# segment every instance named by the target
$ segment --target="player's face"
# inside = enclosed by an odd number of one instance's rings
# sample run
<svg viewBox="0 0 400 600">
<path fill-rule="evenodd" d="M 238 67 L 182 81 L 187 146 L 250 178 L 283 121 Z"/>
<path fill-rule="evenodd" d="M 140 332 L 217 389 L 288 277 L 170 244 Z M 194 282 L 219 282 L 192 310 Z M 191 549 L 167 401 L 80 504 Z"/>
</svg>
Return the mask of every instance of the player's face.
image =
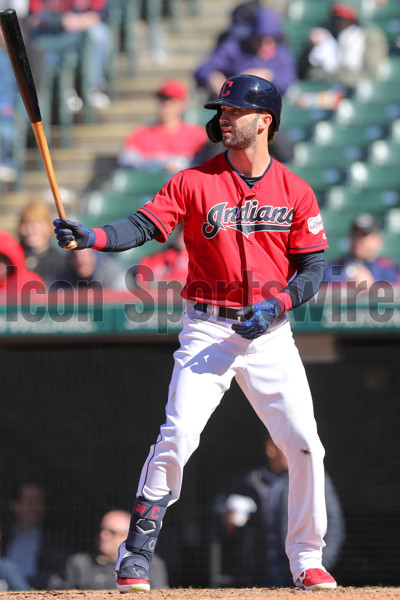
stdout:
<svg viewBox="0 0 400 600">
<path fill-rule="evenodd" d="M 258 125 L 260 117 L 260 113 L 255 113 L 254 110 L 248 109 L 231 107 L 222 105 L 221 109 L 220 124 L 222 135 L 222 141 L 225 147 L 236 150 L 243 150 L 251 146 L 256 141 L 258 132 Z"/>
</svg>

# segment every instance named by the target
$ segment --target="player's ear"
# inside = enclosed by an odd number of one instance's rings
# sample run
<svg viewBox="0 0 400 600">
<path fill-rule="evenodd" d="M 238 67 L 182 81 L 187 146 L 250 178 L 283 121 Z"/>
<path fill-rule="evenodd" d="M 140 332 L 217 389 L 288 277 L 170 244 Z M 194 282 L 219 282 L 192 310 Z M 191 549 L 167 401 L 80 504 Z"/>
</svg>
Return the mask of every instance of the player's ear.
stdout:
<svg viewBox="0 0 400 600">
<path fill-rule="evenodd" d="M 261 115 L 261 120 L 264 128 L 269 129 L 272 123 L 273 119 L 272 115 L 268 112 L 262 112 Z"/>
<path fill-rule="evenodd" d="M 221 111 L 219 108 L 217 112 L 211 120 L 206 123 L 206 129 L 207 135 L 211 142 L 216 143 L 222 141 L 222 134 L 219 121 Z"/>
</svg>

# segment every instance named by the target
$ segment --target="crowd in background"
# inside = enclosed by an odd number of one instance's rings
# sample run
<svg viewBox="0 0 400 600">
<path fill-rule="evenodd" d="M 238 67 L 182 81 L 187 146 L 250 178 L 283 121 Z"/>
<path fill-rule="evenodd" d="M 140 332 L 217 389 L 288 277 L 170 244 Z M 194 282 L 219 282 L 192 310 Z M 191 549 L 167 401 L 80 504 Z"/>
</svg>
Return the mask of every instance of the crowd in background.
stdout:
<svg viewBox="0 0 400 600">
<path fill-rule="evenodd" d="M 232 12 L 230 28 L 221 32 L 212 51 L 193 72 L 193 87 L 207 99 L 217 96 L 223 80 L 239 72 L 252 73 L 274 81 L 284 97 L 292 84 L 299 80 L 322 81 L 341 91 L 341 97 L 349 97 L 359 79 L 376 77 L 380 65 L 390 53 L 386 37 L 378 27 L 365 26 L 359 21 L 356 3 L 333 3 L 330 21 L 312 29 L 298 59 L 285 38 L 283 24 L 291 0 L 272 0 L 268 2 L 252 1 L 238 4 Z M 44 490 L 34 482 L 16 489 L 15 497 L 10 500 L 10 509 L 15 521 L 8 530 L 1 523 L 0 579 L 8 589 L 114 589 L 113 567 L 116 550 L 129 525 L 129 513 L 114 509 L 102 516 L 93 553 L 69 554 L 67 538 L 64 547 L 53 547 L 54 534 L 43 527 L 46 509 Z M 107 0 L 63 0 L 16 0 L 6 4 L 17 8 L 31 53 L 34 73 L 39 83 L 46 70 L 59 69 L 66 56 L 79 63 L 81 43 L 87 45 L 91 64 L 88 92 L 83 99 L 79 89 L 68 90 L 68 109 L 77 113 L 87 101 L 98 110 L 106 109 L 112 101 L 107 88 L 107 74 L 113 50 L 113 38 L 107 21 L 109 8 Z M 117 292 L 127 290 L 127 271 L 113 258 L 90 249 L 75 253 L 62 251 L 53 242 L 52 212 L 45 198 L 32 198 L 22 210 L 17 232 L 0 231 L 0 297 L 22 293 L 25 283 L 32 281 L 54 291 L 79 288 L 79 282 L 89 282 Z M 201 161 L 222 150 L 222 146 L 209 144 L 203 125 L 188 123 L 185 117 L 190 90 L 179 79 L 170 78 L 161 82 L 156 92 L 158 103 L 154 120 L 129 131 L 115 160 L 114 168 L 152 172 L 164 170 L 166 177 Z M 286 468 L 273 469 L 270 464 L 234 483 L 224 496 L 215 500 L 215 533 L 220 544 L 229 543 L 231 553 L 245 542 L 251 548 L 257 547 L 255 514 L 263 514 L 265 528 L 273 522 L 282 528 L 271 530 L 271 542 L 283 549 L 284 522 L 279 505 L 279 520 L 263 508 L 257 494 L 272 497 L 262 486 L 273 484 L 285 501 Z M 343 259 L 327 261 L 324 283 L 366 282 L 369 287 L 376 281 L 400 283 L 400 269 L 397 263 L 382 256 L 382 223 L 367 211 L 361 211 L 349 228 L 350 251 Z M 18 107 L 17 89 L 2 37 L 0 33 L 0 62 L 3 84 L 0 90 L 0 181 L 12 183 L 18 174 L 14 162 L 15 132 L 14 117 Z M 144 277 L 148 268 L 154 274 L 153 281 L 186 281 L 187 257 L 183 242 L 183 232 L 180 228 L 170 247 L 139 260 L 135 274 Z M 273 575 L 283 574 L 280 580 L 258 578 L 260 571 L 267 577 L 263 561 L 271 550 L 263 547 L 259 562 L 247 568 L 246 577 L 237 569 L 233 583 L 243 585 L 289 585 L 288 574 L 277 567 Z M 333 485 L 330 481 L 328 493 L 333 523 L 333 566 L 339 555 L 345 534 L 342 513 Z M 278 133 L 270 152 L 277 161 L 289 162 L 293 159 L 294 143 L 284 131 Z M 153 561 L 152 589 L 169 587 L 166 565 L 159 556 Z M 166 60 L 159 36 L 157 48 L 153 47 L 154 59 L 160 63 Z M 235 555 L 233 564 L 244 566 L 241 555 Z M 256 476 L 259 486 L 249 489 Z M 279 563 L 282 553 L 273 558 Z"/>
<path fill-rule="evenodd" d="M 191 92 L 206 100 L 216 97 L 223 81 L 234 73 L 246 72 L 270 79 L 277 85 L 284 97 L 297 81 L 303 80 L 324 82 L 338 93 L 340 98 L 350 97 L 357 82 L 366 78 L 376 78 L 380 67 L 391 51 L 384 33 L 379 27 L 359 21 L 359 2 L 332 2 L 329 20 L 311 28 L 301 51 L 296 55 L 286 37 L 284 24 L 290 9 L 290 2 L 250 0 L 237 4 L 231 12 L 229 26 L 219 34 L 209 55 L 204 57 L 192 74 L 193 84 L 190 88 L 177 78 L 166 79 L 160 83 L 156 93 L 158 107 L 152 121 L 131 128 L 108 172 L 93 174 L 92 181 L 104 180 L 107 187 L 115 169 L 154 173 L 165 172 L 167 178 L 182 169 L 201 162 L 223 150 L 222 144 L 208 141 L 203 124 L 187 122 L 186 116 Z M 65 100 L 72 112 L 81 109 L 84 101 L 101 111 L 109 106 L 108 73 L 114 42 L 108 18 L 113 7 L 119 0 L 66 0 L 13 0 L 6 4 L 17 9 L 30 56 L 35 79 L 40 87 L 41 78 L 49 71 L 60 69 L 67 56 L 75 63 L 83 62 L 81 48 L 86 48 L 90 66 L 85 94 L 79 88 L 65 91 L 69 95 Z M 23 209 L 18 232 L 13 232 L 25 252 L 25 268 L 36 273 L 48 287 L 77 287 L 79 280 L 94 280 L 113 291 L 126 290 L 126 271 L 114 260 L 92 251 L 79 254 L 61 252 L 55 247 L 51 231 L 51 213 L 40 197 Z M 15 114 L 19 109 L 17 88 L 3 40 L 0 33 L 0 62 L 5 83 L 0 90 L 0 125 L 1 141 L 0 180 L 11 183 L 19 173 L 13 159 L 18 132 L 15 126 Z M 280 129 L 271 148 L 271 154 L 275 159 L 292 164 L 295 144 L 288 132 Z M 173 247 L 146 261 L 167 277 L 167 266 L 176 246 L 174 241 Z M 368 271 L 368 282 L 377 271 L 374 265 L 382 249 L 378 246 L 376 252 L 364 259 L 357 258 Z M 3 272 L 11 273 L 10 262 L 17 259 L 2 251 Z M 157 63 L 163 53 L 160 36 L 153 57 Z M 391 283 L 398 283 L 397 264 L 391 267 Z M 184 269 L 174 269 L 172 275 L 184 282 Z M 382 5 L 391 0 L 369 0 Z M 343 269 L 342 282 L 351 270 Z M 333 279 L 328 268 L 325 281 Z M 144 19 L 149 9 L 143 8 L 141 15 Z M 85 188 L 83 195 L 96 189 Z M 388 274 L 380 269 L 378 276 Z M 349 241 L 349 261 L 352 252 Z M 0 289 L 5 287 L 4 276 Z M 23 286 L 24 276 L 18 283 Z"/>
</svg>

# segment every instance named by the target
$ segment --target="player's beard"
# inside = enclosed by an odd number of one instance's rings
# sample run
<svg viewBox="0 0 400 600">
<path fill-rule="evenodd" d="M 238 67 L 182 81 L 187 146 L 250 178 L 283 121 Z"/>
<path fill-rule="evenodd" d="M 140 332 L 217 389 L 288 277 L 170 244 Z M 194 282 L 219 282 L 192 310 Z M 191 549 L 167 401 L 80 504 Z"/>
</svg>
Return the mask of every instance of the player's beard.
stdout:
<svg viewBox="0 0 400 600">
<path fill-rule="evenodd" d="M 232 126 L 229 132 L 229 138 L 226 134 L 222 133 L 223 140 L 222 140 L 225 147 L 236 150 L 243 150 L 251 146 L 257 140 L 258 125 L 259 115 L 256 114 L 250 122 L 240 128 Z"/>
</svg>

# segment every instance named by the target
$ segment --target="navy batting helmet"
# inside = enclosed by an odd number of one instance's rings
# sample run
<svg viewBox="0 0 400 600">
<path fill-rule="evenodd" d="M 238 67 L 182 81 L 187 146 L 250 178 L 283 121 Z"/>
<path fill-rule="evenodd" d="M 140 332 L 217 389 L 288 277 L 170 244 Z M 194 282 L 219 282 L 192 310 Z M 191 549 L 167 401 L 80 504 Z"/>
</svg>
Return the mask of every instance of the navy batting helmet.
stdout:
<svg viewBox="0 0 400 600">
<path fill-rule="evenodd" d="M 214 109 L 219 110 L 219 112 L 207 125 L 207 133 L 212 141 L 220 141 L 221 138 L 218 131 L 220 108 L 222 105 L 241 108 L 254 109 L 262 109 L 270 112 L 273 118 L 271 129 L 271 133 L 279 130 L 282 106 L 282 98 L 280 93 L 274 84 L 267 80 L 257 76 L 244 74 L 235 76 L 225 81 L 221 89 L 218 99 L 211 101 L 203 106 L 207 109 Z"/>
</svg>

